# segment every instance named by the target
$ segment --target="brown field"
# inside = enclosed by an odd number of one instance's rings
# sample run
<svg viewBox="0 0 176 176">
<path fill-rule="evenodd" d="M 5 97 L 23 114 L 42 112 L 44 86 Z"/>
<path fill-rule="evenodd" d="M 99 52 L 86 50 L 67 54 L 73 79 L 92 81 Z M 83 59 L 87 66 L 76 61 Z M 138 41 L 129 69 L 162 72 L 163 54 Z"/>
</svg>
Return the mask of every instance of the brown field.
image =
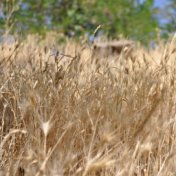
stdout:
<svg viewBox="0 0 176 176">
<path fill-rule="evenodd" d="M 122 176 L 174 176 L 176 172 L 176 65 L 176 39 L 172 38 L 166 44 L 161 43 L 155 50 L 143 48 L 137 44 L 130 53 L 126 48 L 118 55 L 114 54 L 104 58 L 94 54 L 93 47 L 85 41 L 78 44 L 68 40 L 65 45 L 58 45 L 54 35 L 41 40 L 36 36 L 30 36 L 24 41 L 9 44 L 1 43 L 0 48 L 0 176 Z"/>
</svg>

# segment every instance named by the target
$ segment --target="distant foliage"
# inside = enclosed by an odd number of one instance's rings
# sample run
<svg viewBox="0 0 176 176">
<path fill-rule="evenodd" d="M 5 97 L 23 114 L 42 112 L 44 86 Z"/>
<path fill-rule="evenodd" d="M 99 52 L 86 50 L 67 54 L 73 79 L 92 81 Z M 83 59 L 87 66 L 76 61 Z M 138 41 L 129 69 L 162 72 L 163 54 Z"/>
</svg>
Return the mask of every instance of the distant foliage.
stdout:
<svg viewBox="0 0 176 176">
<path fill-rule="evenodd" d="M 156 30 L 159 25 L 157 20 L 154 15 L 156 11 L 153 6 L 155 0 L 145 0 L 141 2 L 138 0 L 69 0 L 25 0 L 2 0 L 0 8 L 0 22 L 1 32 L 9 30 L 25 33 L 28 32 L 36 32 L 42 34 L 49 30 L 55 30 L 64 34 L 71 37 L 78 37 L 84 34 L 88 34 L 91 35 L 98 25 L 102 26 L 99 32 L 104 34 L 109 37 L 116 38 L 120 36 L 126 37 L 147 42 L 156 38 Z"/>
</svg>

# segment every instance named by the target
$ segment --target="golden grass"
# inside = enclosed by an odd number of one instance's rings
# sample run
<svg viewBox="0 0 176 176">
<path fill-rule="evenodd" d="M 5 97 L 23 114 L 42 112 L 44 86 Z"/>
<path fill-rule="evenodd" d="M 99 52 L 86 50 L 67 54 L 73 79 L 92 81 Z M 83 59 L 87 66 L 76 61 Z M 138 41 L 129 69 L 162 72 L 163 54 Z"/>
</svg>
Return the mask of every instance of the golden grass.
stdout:
<svg viewBox="0 0 176 176">
<path fill-rule="evenodd" d="M 77 176 L 97 176 L 101 175 L 108 176 L 114 175 L 119 176 L 168 176 L 175 175 L 176 166 L 175 165 L 176 158 L 175 154 L 176 144 L 176 84 L 175 47 L 176 42 L 174 38 L 166 44 L 160 46 L 156 49 L 147 51 L 141 47 L 137 46 L 132 53 L 128 54 L 124 51 L 118 56 L 114 55 L 107 58 L 100 58 L 93 55 L 92 46 L 84 41 L 84 44 L 77 44 L 69 40 L 65 46 L 56 45 L 57 41 L 49 37 L 41 42 L 37 36 L 30 36 L 24 41 L 15 43 L 10 45 L 1 44 L 0 49 L 0 176 L 4 175 L 15 176 L 63 176 L 67 176 L 72 175 Z"/>
</svg>

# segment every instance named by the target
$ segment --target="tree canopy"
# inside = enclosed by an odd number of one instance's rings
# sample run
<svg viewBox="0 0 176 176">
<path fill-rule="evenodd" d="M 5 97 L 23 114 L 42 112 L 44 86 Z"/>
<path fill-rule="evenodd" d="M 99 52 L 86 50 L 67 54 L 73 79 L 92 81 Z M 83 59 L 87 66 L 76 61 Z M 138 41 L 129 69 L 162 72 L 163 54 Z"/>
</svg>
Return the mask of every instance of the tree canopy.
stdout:
<svg viewBox="0 0 176 176">
<path fill-rule="evenodd" d="M 113 38 L 117 38 L 122 35 L 124 37 L 145 42 L 147 42 L 155 39 L 157 35 L 157 28 L 159 28 L 159 22 L 156 17 L 157 10 L 154 6 L 154 0 L 142 0 L 144 1 L 136 0 L 84 0 L 27 0 L 2 0 L 0 8 L 0 22 L 1 32 L 9 30 L 12 32 L 19 32 L 28 33 L 30 32 L 43 34 L 47 31 L 52 30 L 59 32 L 71 37 L 77 37 L 81 36 L 85 34 L 91 35 L 97 26 L 101 25 L 101 32 L 107 36 Z"/>
</svg>

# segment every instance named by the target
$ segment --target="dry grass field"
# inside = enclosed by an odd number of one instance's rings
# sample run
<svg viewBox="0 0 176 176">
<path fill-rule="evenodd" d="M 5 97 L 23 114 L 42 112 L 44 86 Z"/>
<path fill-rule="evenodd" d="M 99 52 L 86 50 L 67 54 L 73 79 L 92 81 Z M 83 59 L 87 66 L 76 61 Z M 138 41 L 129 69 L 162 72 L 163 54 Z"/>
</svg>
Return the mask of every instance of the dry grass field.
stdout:
<svg viewBox="0 0 176 176">
<path fill-rule="evenodd" d="M 120 54 L 102 58 L 93 54 L 92 46 L 84 41 L 79 44 L 69 41 L 64 45 L 58 45 L 55 36 L 50 36 L 42 40 L 36 36 L 30 36 L 24 41 L 17 41 L 11 44 L 0 43 L 0 176 L 174 176 L 176 172 L 176 54 L 176 41 L 174 37 L 165 44 L 161 44 L 155 49 L 145 49 L 140 46 L 136 45 L 130 53 L 125 48 Z"/>
</svg>

